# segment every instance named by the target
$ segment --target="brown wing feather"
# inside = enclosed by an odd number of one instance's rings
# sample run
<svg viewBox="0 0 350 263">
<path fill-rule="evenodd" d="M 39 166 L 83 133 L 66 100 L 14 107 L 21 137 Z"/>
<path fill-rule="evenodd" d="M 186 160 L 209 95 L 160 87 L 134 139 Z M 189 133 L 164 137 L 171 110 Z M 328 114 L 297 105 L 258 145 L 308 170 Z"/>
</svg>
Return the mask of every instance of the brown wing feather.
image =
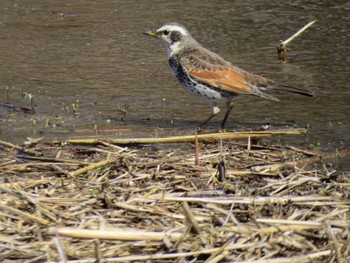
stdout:
<svg viewBox="0 0 350 263">
<path fill-rule="evenodd" d="M 246 94 L 250 93 L 251 88 L 246 82 L 243 77 L 239 75 L 231 68 L 222 70 L 217 69 L 214 71 L 203 70 L 199 70 L 195 68 L 190 68 L 186 71 L 191 77 L 197 79 L 202 82 L 215 87 L 220 88 L 227 91 L 242 94 Z"/>
<path fill-rule="evenodd" d="M 225 90 L 230 92 L 242 94 L 250 93 L 249 91 L 251 88 L 247 83 L 244 78 L 235 71 L 231 66 L 231 64 L 216 54 L 204 49 L 197 52 L 194 50 L 187 55 L 183 55 L 180 60 L 180 63 L 186 72 L 189 76 L 211 86 Z"/>
<path fill-rule="evenodd" d="M 206 50 L 206 52 L 196 53 L 192 53 L 188 56 L 182 56 L 180 63 L 186 72 L 190 77 L 200 81 L 204 83 L 214 87 L 219 88 L 228 92 L 239 94 L 249 94 L 254 95 L 268 99 L 273 100 L 278 100 L 274 97 L 269 95 L 262 92 L 256 87 L 249 84 L 246 80 L 240 73 L 240 69 L 232 66 L 231 64 L 212 52 Z"/>
</svg>

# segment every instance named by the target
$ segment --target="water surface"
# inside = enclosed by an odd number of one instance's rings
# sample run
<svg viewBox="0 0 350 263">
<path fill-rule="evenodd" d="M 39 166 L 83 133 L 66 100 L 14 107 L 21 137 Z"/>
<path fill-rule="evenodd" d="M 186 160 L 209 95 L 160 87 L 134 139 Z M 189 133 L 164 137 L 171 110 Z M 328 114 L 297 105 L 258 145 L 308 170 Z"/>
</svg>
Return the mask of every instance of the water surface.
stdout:
<svg viewBox="0 0 350 263">
<path fill-rule="evenodd" d="M 233 63 L 251 71 L 290 85 L 309 88 L 318 95 L 313 99 L 289 94 L 279 96 L 281 102 L 277 103 L 249 97 L 238 98 L 228 123 L 228 128 L 255 127 L 266 122 L 276 126 L 309 127 L 309 135 L 302 139 L 305 144 L 334 149 L 349 144 L 350 117 L 350 102 L 349 71 L 350 53 L 349 45 L 350 3 L 345 1 L 135 1 L 43 1 L 1 1 L 0 18 L 1 45 L 0 54 L 0 103 L 31 107 L 28 96 L 33 96 L 35 114 L 14 111 L 5 107 L 0 108 L 0 139 L 20 143 L 27 137 L 68 138 L 79 136 L 93 136 L 98 128 L 100 134 L 115 136 L 155 136 L 165 134 L 191 134 L 195 126 L 210 114 L 211 108 L 206 101 L 190 96 L 177 84 L 168 67 L 166 50 L 161 42 L 143 35 L 144 30 L 158 27 L 166 22 L 174 21 L 184 24 L 199 42 Z M 278 61 L 275 46 L 279 40 L 287 38 L 304 25 L 316 19 L 317 23 L 291 43 L 287 61 Z M 208 127 L 210 131 L 217 131 L 223 115 L 213 120 Z M 126 109 L 127 113 L 124 121 L 120 121 Z M 341 166 L 349 167 L 347 159 Z"/>
</svg>

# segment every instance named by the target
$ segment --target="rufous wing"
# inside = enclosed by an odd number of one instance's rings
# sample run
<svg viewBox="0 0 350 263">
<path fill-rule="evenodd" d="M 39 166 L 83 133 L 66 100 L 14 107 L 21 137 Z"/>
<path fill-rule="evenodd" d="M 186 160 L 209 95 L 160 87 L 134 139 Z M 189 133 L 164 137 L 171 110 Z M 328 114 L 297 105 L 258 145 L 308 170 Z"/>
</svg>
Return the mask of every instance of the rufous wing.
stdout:
<svg viewBox="0 0 350 263">
<path fill-rule="evenodd" d="M 221 88 L 223 90 L 234 93 L 243 94 L 247 94 L 251 93 L 251 86 L 245 81 L 246 80 L 231 68 L 222 70 L 223 69 L 218 69 L 214 71 L 203 70 L 199 70 L 195 68 L 189 68 L 187 71 L 190 77 L 198 80 L 204 83 L 217 88 Z"/>
<path fill-rule="evenodd" d="M 216 57 L 216 60 L 206 61 L 193 57 L 187 59 L 183 59 L 180 63 L 184 70 L 188 75 L 191 79 L 197 80 L 203 83 L 222 90 L 236 94 L 249 94 L 261 97 L 272 100 L 279 100 L 274 97 L 269 95 L 262 92 L 256 87 L 246 80 L 242 74 L 240 74 L 240 69 L 234 67 L 229 63 L 225 61 L 221 58 Z"/>
<path fill-rule="evenodd" d="M 240 94 L 253 94 L 255 93 L 250 85 L 246 81 L 243 76 L 238 73 L 235 68 L 231 67 L 231 65 L 225 61 L 228 64 L 223 64 L 223 61 L 221 61 L 220 65 L 214 64 L 195 57 L 191 57 L 189 58 L 182 58 L 181 64 L 185 71 L 189 76 L 190 78 L 194 79 L 211 86 L 230 92 Z"/>
</svg>

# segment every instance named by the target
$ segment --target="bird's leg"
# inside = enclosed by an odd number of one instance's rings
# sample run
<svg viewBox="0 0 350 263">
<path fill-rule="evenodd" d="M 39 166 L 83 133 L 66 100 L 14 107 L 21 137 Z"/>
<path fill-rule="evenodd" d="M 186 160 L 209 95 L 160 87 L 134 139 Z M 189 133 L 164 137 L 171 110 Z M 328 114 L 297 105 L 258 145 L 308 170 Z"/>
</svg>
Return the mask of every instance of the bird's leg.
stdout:
<svg viewBox="0 0 350 263">
<path fill-rule="evenodd" d="M 213 103 L 213 108 L 212 106 L 213 113 L 208 117 L 210 118 L 208 118 L 198 126 L 199 129 L 204 125 L 207 123 L 220 112 L 220 110 L 216 103 Z"/>
<path fill-rule="evenodd" d="M 221 125 L 221 129 L 224 129 L 225 128 L 225 124 L 229 115 L 232 110 L 233 106 L 233 102 L 228 102 L 227 105 L 227 110 Z"/>
</svg>

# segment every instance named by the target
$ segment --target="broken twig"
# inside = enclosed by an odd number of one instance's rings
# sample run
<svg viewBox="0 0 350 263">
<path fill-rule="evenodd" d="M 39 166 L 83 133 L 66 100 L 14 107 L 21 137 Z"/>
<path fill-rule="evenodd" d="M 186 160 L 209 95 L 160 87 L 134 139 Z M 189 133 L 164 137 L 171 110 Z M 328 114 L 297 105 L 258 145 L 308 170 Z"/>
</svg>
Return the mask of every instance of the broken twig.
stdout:
<svg viewBox="0 0 350 263">
<path fill-rule="evenodd" d="M 316 21 L 317 20 L 314 20 L 306 25 L 301 29 L 298 31 L 293 35 L 291 37 L 284 41 L 281 40 L 280 42 L 282 42 L 277 47 L 278 54 L 281 59 L 285 59 L 286 54 L 289 49 L 287 48 L 287 44 L 291 42 L 293 40 L 308 28 L 313 25 Z"/>
</svg>

